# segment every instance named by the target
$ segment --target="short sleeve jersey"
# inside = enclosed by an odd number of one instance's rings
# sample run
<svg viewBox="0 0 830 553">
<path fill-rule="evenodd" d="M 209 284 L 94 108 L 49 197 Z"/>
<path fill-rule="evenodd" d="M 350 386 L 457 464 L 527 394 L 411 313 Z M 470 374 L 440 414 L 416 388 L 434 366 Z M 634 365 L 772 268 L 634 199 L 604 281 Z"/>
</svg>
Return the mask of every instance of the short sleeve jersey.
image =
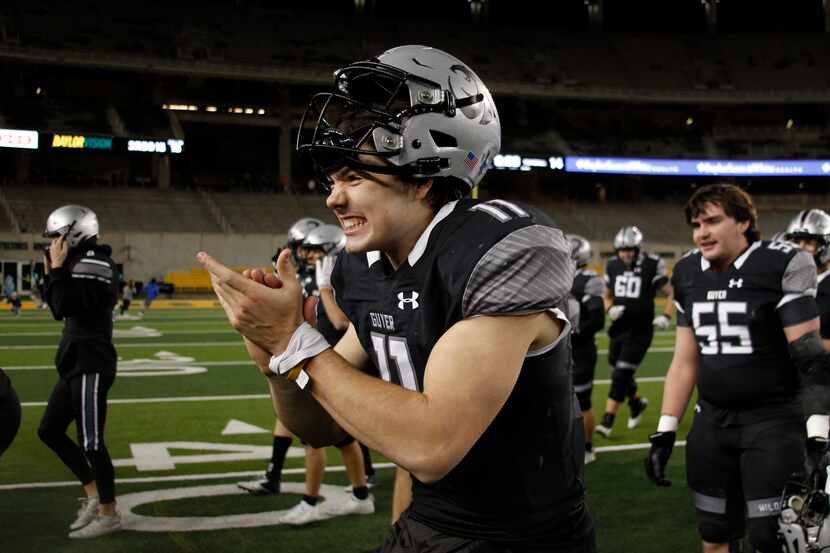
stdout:
<svg viewBox="0 0 830 553">
<path fill-rule="evenodd" d="M 602 278 L 594 271 L 589 269 L 578 269 L 575 274 L 571 292 L 572 296 L 580 303 L 581 309 L 581 313 L 586 313 L 587 309 L 587 303 L 593 298 L 602 298 L 605 289 L 605 285 Z M 594 333 L 586 333 L 574 334 L 572 340 L 574 348 L 584 345 L 594 345 Z"/>
<path fill-rule="evenodd" d="M 692 328 L 699 348 L 698 391 L 702 399 L 720 408 L 739 411 L 793 403 L 798 387 L 796 370 L 789 356 L 784 328 L 815 318 L 817 314 L 815 301 L 816 277 L 815 263 L 808 254 L 783 242 L 755 241 L 724 272 L 715 272 L 698 250 L 693 250 L 675 265 L 672 278 L 678 326 Z"/>
<path fill-rule="evenodd" d="M 818 283 L 816 301 L 820 316 L 821 330 L 821 337 L 826 340 L 830 340 L 830 268 L 818 276 Z"/>
<path fill-rule="evenodd" d="M 665 263 L 659 256 L 641 253 L 630 267 L 616 256 L 608 260 L 606 266 L 605 283 L 613 298 L 613 304 L 625 306 L 625 310 L 621 318 L 614 322 L 616 327 L 650 327 L 654 316 L 654 300 L 657 293 L 668 281 L 667 271 Z"/>
<path fill-rule="evenodd" d="M 547 216 L 527 206 L 499 200 L 483 201 L 465 199 L 443 205 L 415 245 L 405 262 L 395 270 L 380 252 L 340 255 L 331 277 L 337 301 L 355 327 L 361 343 L 383 379 L 415 391 L 423 391 L 425 370 L 430 353 L 441 336 L 458 321 L 481 315 L 517 315 L 558 309 L 564 311 L 574 272 L 567 240 Z M 583 486 L 574 454 L 582 447 L 575 438 L 576 406 L 570 377 L 567 329 L 558 341 L 540 350 L 528 352 L 516 384 L 501 411 L 461 462 L 439 481 L 428 484 L 414 480 L 411 516 L 437 529 L 464 536 L 510 542 L 535 537 L 542 539 L 557 527 L 556 515 L 583 501 Z M 452 365 L 430 369 L 452 371 Z"/>
</svg>

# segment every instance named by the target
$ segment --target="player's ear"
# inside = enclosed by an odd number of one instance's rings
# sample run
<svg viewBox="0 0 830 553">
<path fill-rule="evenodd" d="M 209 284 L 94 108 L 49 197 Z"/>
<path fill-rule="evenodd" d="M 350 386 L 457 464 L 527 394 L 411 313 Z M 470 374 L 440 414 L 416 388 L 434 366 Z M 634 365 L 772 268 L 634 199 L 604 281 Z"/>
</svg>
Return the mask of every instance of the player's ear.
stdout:
<svg viewBox="0 0 830 553">
<path fill-rule="evenodd" d="M 415 188 L 415 192 L 416 198 L 420 201 L 424 201 L 428 196 L 431 189 L 433 185 L 434 180 L 430 178 L 429 179 L 419 180 L 416 183 Z"/>
<path fill-rule="evenodd" d="M 745 234 L 748 229 L 750 224 L 749 221 L 740 221 L 736 224 L 741 234 Z"/>
</svg>

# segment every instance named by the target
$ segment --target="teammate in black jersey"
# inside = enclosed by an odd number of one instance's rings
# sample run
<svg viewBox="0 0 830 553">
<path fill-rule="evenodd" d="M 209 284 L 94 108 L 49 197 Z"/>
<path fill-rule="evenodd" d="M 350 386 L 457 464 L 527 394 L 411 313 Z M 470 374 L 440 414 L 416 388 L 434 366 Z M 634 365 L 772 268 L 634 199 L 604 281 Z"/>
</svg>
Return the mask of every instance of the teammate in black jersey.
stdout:
<svg viewBox="0 0 830 553">
<path fill-rule="evenodd" d="M 596 460 L 591 440 L 595 427 L 595 420 L 591 399 L 597 356 L 595 336 L 605 325 L 605 312 L 603 301 L 605 286 L 602 280 L 595 271 L 586 268 L 593 255 L 590 242 L 580 235 L 565 235 L 571 244 L 572 257 L 577 267 L 571 293 L 579 307 L 579 315 L 577 320 L 571 320 L 574 325 L 572 340 L 572 353 L 574 364 L 573 377 L 575 390 L 582 412 L 585 435 L 585 464 Z"/>
<path fill-rule="evenodd" d="M 816 301 L 820 317 L 820 332 L 826 349 L 830 352 L 830 277 L 830 223 L 830 216 L 825 211 L 818 209 L 811 209 L 799 213 L 791 222 L 785 234 L 786 239 L 794 243 L 812 255 L 817 266 L 818 282 Z"/>
<path fill-rule="evenodd" d="M 660 257 L 642 251 L 643 234 L 635 225 L 619 229 L 614 241 L 616 255 L 606 263 L 604 303 L 612 323 L 608 331 L 609 339 L 609 364 L 612 369 L 612 380 L 602 421 L 596 428 L 596 432 L 608 438 L 611 434 L 615 418 L 623 401 L 628 400 L 630 415 L 627 425 L 629 429 L 637 428 L 648 403 L 647 399 L 640 396 L 635 378 L 635 372 L 645 356 L 652 342 L 654 329 L 667 330 L 673 313 L 672 292 L 664 262 Z M 654 317 L 654 299 L 658 292 L 668 298 L 663 314 Z"/>
<path fill-rule="evenodd" d="M 805 438 L 803 416 L 807 416 L 808 469 L 826 451 L 830 363 L 821 345 L 815 300 L 816 272 L 812 257 L 791 244 L 759 240 L 755 210 L 748 194 L 733 185 L 711 185 L 700 188 L 687 203 L 685 211 L 697 248 L 676 263 L 672 278 L 678 317 L 674 357 L 667 373 L 660 421 L 646 462 L 646 474 L 659 485 L 668 485 L 664 470 L 674 443 L 677 425 L 696 386 L 698 395 L 694 421 L 686 443 L 687 481 L 692 490 L 704 552 L 727 552 L 728 542 L 743 535 L 745 528 L 754 549 L 765 553 L 781 551 L 777 535 L 779 500 L 788 476 L 801 470 L 805 461 Z M 799 399 L 799 371 L 805 380 L 800 404 Z"/>
<path fill-rule="evenodd" d="M 115 379 L 117 358 L 112 342 L 112 311 L 118 296 L 118 278 L 109 245 L 97 245 L 99 226 L 95 213 L 83 206 L 67 205 L 54 210 L 47 219 L 44 236 L 52 239 L 45 264 L 50 277 L 44 297 L 55 319 L 64 321 L 64 329 L 55 360 L 59 378 L 50 396 L 38 430 L 40 439 L 52 449 L 83 485 L 86 496 L 70 529 L 70 538 L 93 538 L 121 530 L 121 521 L 116 509 L 113 465 L 104 440 L 108 392 Z M 77 428 L 78 443 L 73 442 L 66 434 L 67 427 L 74 421 Z"/>
<path fill-rule="evenodd" d="M 486 87 L 465 64 L 444 52 L 421 46 L 404 46 L 336 71 L 336 93 L 315 95 L 300 126 L 299 149 L 311 156 L 322 181 L 331 188 L 327 201 L 347 235 L 347 254 L 339 256 L 331 277 L 336 299 L 351 321 L 350 329 L 333 350 L 315 330 L 301 324 L 300 294 L 286 253 L 278 259 L 279 278 L 243 279 L 203 252 L 197 257 L 212 274 L 216 292 L 233 326 L 261 349 L 253 352 L 257 363 L 281 375 L 303 393 L 281 398 L 288 426 L 322 441 L 321 425 L 336 433 L 314 409 L 315 400 L 349 433 L 411 472 L 413 500 L 380 551 L 539 551 L 576 553 L 595 550 L 593 525 L 584 504 L 583 468 L 584 438 L 569 368 L 569 323 L 563 313 L 574 275 L 568 243 L 549 218 L 531 208 L 510 202 L 455 199 L 478 183 L 500 146 L 500 126 L 495 106 Z M 383 378 L 371 377 L 360 370 L 372 366 Z"/>
<path fill-rule="evenodd" d="M 285 426 L 279 417 L 273 429 L 272 448 L 272 454 L 267 466 L 264 476 L 247 481 L 238 482 L 237 486 L 253 495 L 271 495 L 279 493 L 282 472 L 286 456 L 293 440 L 293 435 Z M 308 297 L 313 292 L 314 286 L 314 276 L 309 270 L 309 266 L 302 245 L 304 240 L 312 230 L 323 225 L 323 221 L 315 218 L 301 218 L 292 224 L 288 231 L 286 243 L 272 258 L 272 266 L 276 272 L 276 261 L 281 251 L 286 248 L 290 253 L 290 260 L 296 265 L 298 278 L 304 291 L 304 297 Z M 273 402 L 275 395 L 273 387 L 269 382 L 269 388 Z"/>
<path fill-rule="evenodd" d="M 9 447 L 17 434 L 21 421 L 21 405 L 18 397 L 10 379 L 0 367 L 0 458 Z"/>
<path fill-rule="evenodd" d="M 375 512 L 374 497 L 369 494 L 362 450 L 359 443 L 350 435 L 334 445 L 339 449 L 350 485 L 350 493 L 345 501 L 328 501 L 320 505 L 318 501 L 326 464 L 326 448 L 317 448 L 306 445 L 305 480 L 306 491 L 301 501 L 280 518 L 280 523 L 298 526 L 333 517 L 354 514 L 371 514 Z M 335 345 L 348 329 L 349 320 L 334 300 L 330 279 L 335 258 L 345 245 L 346 237 L 338 225 L 321 225 L 309 231 L 302 242 L 302 257 L 310 283 L 304 290 L 305 299 L 315 301 L 314 326 L 319 330 L 329 344 Z"/>
</svg>

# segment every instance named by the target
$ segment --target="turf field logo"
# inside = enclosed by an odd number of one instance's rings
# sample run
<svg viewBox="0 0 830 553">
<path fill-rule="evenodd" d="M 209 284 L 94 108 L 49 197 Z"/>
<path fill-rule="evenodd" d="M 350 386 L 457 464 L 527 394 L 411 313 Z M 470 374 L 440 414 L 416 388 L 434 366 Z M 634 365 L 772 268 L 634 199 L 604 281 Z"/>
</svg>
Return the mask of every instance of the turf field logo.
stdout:
<svg viewBox="0 0 830 553">
<path fill-rule="evenodd" d="M 126 377 L 171 376 L 191 375 L 205 373 L 208 369 L 202 366 L 195 366 L 191 364 L 196 360 L 192 357 L 183 356 L 167 351 L 159 351 L 150 359 L 143 358 L 128 360 L 119 359 L 118 366 L 118 375 Z"/>
<path fill-rule="evenodd" d="M 144 338 L 161 337 L 162 333 L 155 329 L 143 326 L 133 326 L 128 329 L 117 329 L 113 331 L 113 338 Z"/>
<path fill-rule="evenodd" d="M 415 291 L 410 292 L 411 296 L 407 297 L 407 293 L 402 291 L 397 294 L 398 300 L 398 307 L 400 310 L 404 310 L 408 308 L 414 310 L 418 309 L 419 305 L 417 300 L 419 297 L 419 293 Z"/>
</svg>

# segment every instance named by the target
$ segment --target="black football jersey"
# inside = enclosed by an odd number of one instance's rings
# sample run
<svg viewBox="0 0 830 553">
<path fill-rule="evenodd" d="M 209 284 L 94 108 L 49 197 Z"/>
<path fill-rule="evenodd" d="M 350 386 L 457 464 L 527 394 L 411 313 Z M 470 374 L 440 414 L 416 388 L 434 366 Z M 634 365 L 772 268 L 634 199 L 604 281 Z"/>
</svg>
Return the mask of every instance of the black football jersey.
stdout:
<svg viewBox="0 0 830 553">
<path fill-rule="evenodd" d="M 317 288 L 315 275 L 313 267 L 302 266 L 297 271 L 297 277 L 302 289 L 304 298 L 312 297 L 316 294 Z"/>
<path fill-rule="evenodd" d="M 411 390 L 422 391 L 427 361 L 436 342 L 454 323 L 477 315 L 530 313 L 564 308 L 575 270 L 569 258 L 569 244 L 547 216 L 527 206 L 499 200 L 483 201 L 465 199 L 443 205 L 415 245 L 406 262 L 395 271 L 380 252 L 339 255 L 332 277 L 337 301 L 355 327 L 360 340 L 382 378 Z M 556 344 L 528 353 L 517 382 L 503 409 L 460 463 L 441 480 L 426 485 L 413 477 L 413 500 L 409 515 L 436 529 L 474 538 L 511 541 L 543 538 L 562 524 L 556 516 L 583 502 L 580 422 L 570 380 L 568 336 L 564 335 Z"/>
<path fill-rule="evenodd" d="M 605 286 L 602 279 L 595 271 L 587 269 L 578 269 L 575 274 L 571 294 L 580 304 L 580 312 L 579 323 L 574 326 L 572 337 L 572 344 L 574 349 L 595 346 L 595 335 L 604 325 L 605 315 L 602 302 Z"/>
<path fill-rule="evenodd" d="M 820 317 L 821 329 L 821 337 L 826 340 L 830 340 L 830 277 L 830 268 L 818 276 L 818 283 L 816 301 Z"/>
<path fill-rule="evenodd" d="M 55 358 L 55 363 L 60 375 L 67 379 L 80 374 L 115 370 L 117 357 L 112 342 L 113 325 L 112 312 L 117 300 L 118 292 L 117 271 L 114 261 L 110 258 L 111 248 L 107 245 L 91 244 L 71 250 L 62 267 L 52 269 L 44 297 L 55 319 L 64 321 L 63 333 Z"/>
<path fill-rule="evenodd" d="M 816 274 L 815 264 L 808 254 L 784 242 L 755 241 L 723 272 L 715 272 L 698 251 L 694 250 L 675 264 L 672 278 L 678 326 L 692 327 L 699 349 L 699 360 L 697 385 L 700 398 L 717 407 L 734 411 L 749 410 L 777 405 L 794 405 L 798 386 L 797 372 L 788 354 L 788 346 L 783 328 L 813 319 L 818 315 L 815 302 Z"/>
<path fill-rule="evenodd" d="M 654 300 L 657 293 L 668 281 L 666 266 L 664 261 L 658 256 L 641 252 L 635 259 L 631 267 L 626 264 L 618 257 L 610 258 L 606 265 L 605 283 L 613 298 L 613 305 L 624 305 L 625 309 L 622 316 L 613 323 L 608 333 L 614 335 L 616 329 L 624 330 L 633 327 L 651 327 L 654 316 Z"/>
</svg>

